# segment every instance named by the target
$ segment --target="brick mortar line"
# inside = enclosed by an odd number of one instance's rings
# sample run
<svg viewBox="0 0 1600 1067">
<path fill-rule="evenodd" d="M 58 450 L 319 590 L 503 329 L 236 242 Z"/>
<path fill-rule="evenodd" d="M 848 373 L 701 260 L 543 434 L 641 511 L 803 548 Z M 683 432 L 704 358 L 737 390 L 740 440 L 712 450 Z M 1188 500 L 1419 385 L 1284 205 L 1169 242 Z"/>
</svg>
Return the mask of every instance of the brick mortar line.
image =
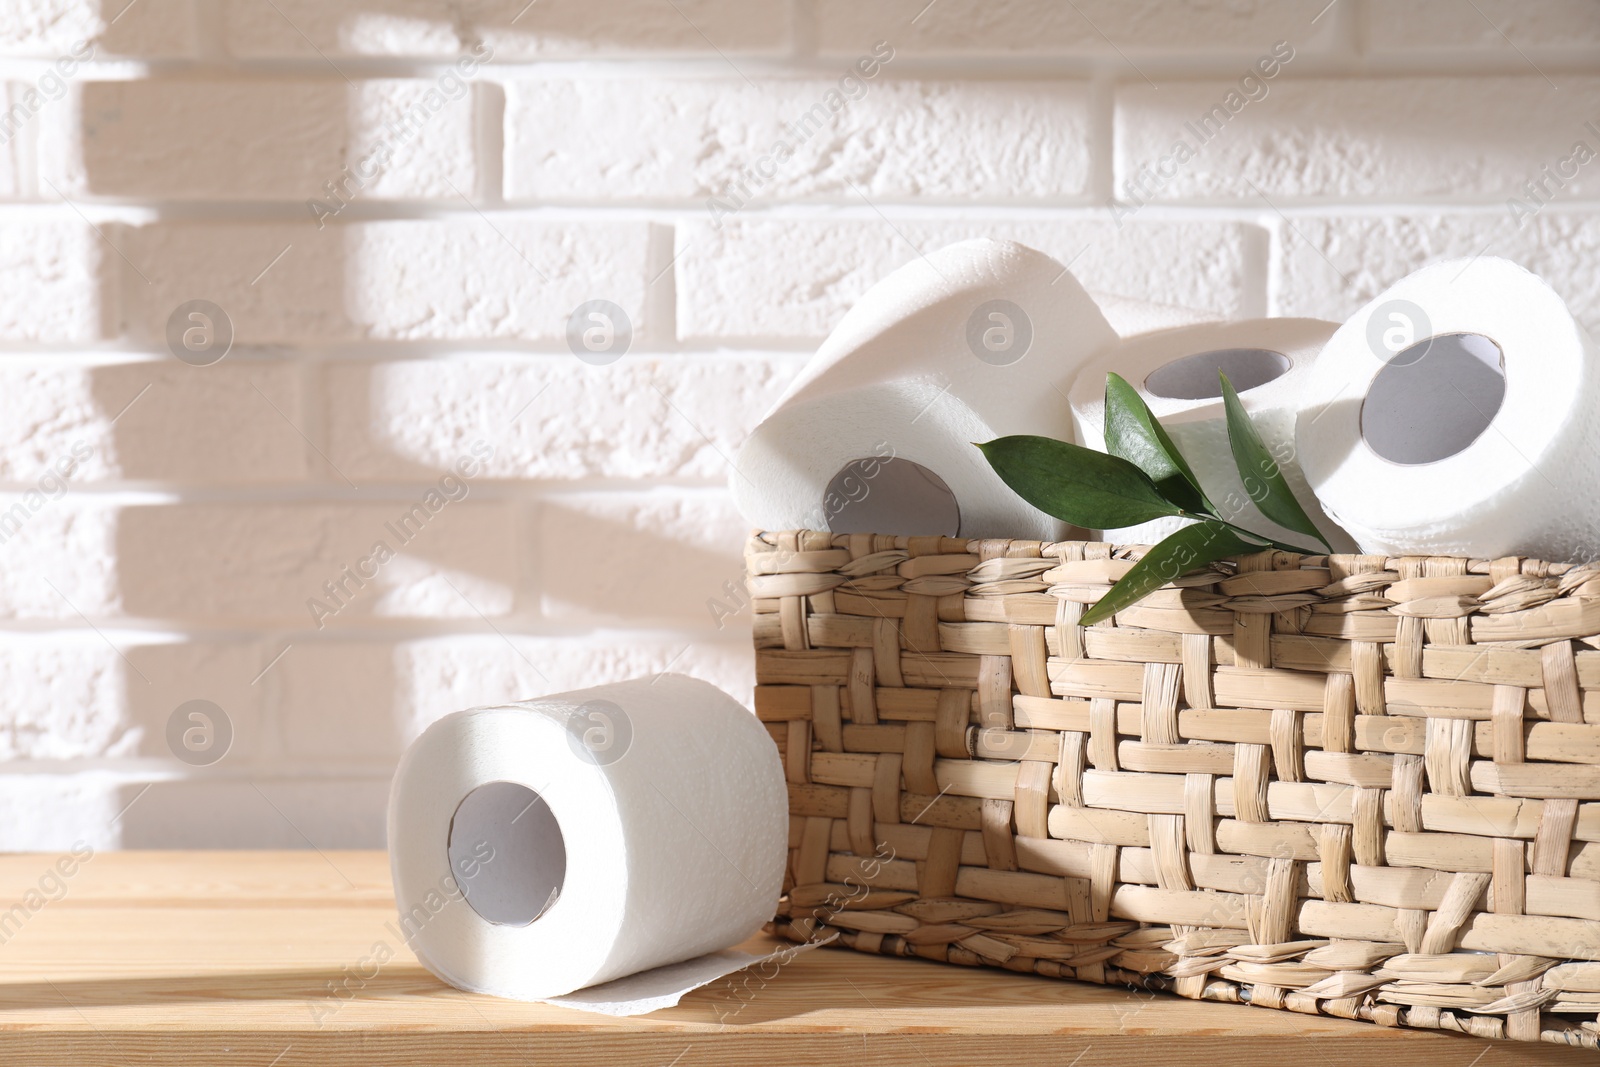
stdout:
<svg viewBox="0 0 1600 1067">
<path fill-rule="evenodd" d="M 466 343 L 459 349 L 436 348 L 437 342 L 329 342 L 309 339 L 295 342 L 238 343 L 228 360 L 260 367 L 300 364 L 308 366 L 335 362 L 364 363 L 445 362 L 484 359 L 524 358 L 529 361 L 547 360 L 554 364 L 573 358 L 561 341 L 508 341 L 493 349 L 482 341 Z M 71 367 L 105 366 L 168 363 L 172 356 L 131 338 L 85 343 L 0 342 L 0 367 L 7 359 L 20 363 L 33 359 L 55 361 Z M 768 358 L 790 358 L 810 352 L 816 345 L 810 338 L 773 337 L 723 342 L 684 342 L 673 348 L 654 348 L 625 357 L 636 361 L 717 358 L 756 361 Z"/>
<path fill-rule="evenodd" d="M 160 766 L 155 758 L 144 759 L 130 758 L 126 763 L 90 757 L 51 761 L 49 766 L 37 766 L 45 761 L 17 760 L 0 762 L 0 776 L 12 782 L 35 778 L 57 782 L 65 778 L 102 775 L 112 785 L 173 782 L 190 783 L 240 784 L 251 781 L 281 781 L 287 783 L 387 781 L 392 777 L 396 757 L 383 762 L 318 763 L 301 760 L 272 760 L 259 763 L 239 763 L 236 768 L 220 769 L 216 766 L 199 769 Z"/>
<path fill-rule="evenodd" d="M 1281 75 L 1286 80 L 1362 78 L 1512 76 L 1540 77 L 1513 48 L 1443 46 L 1354 53 L 1308 47 L 1296 60 L 1297 70 Z M 1038 54 L 994 52 L 971 54 L 903 54 L 896 58 L 890 80 L 1085 80 L 1109 75 L 1119 84 L 1143 84 L 1119 54 L 1079 53 Z M 671 80 L 743 81 L 719 56 L 614 55 L 495 59 L 493 68 L 477 75 L 485 81 L 648 81 Z M 81 81 L 226 81 L 343 82 L 321 59 L 200 59 L 112 56 L 87 62 Z M 1142 70 L 1172 80 L 1231 80 L 1260 50 L 1242 46 L 1236 51 L 1169 51 L 1129 53 Z M 847 50 L 798 59 L 764 52 L 726 52 L 754 82 L 837 78 L 839 64 L 853 60 L 857 53 Z M 391 57 L 340 55 L 332 57 L 351 80 L 429 80 L 450 68 L 456 57 Z M 1600 74 L 1593 44 L 1519 46 L 1545 72 L 1577 76 Z M 54 56 L 0 54 L 0 80 L 31 79 L 48 68 Z"/>
<path fill-rule="evenodd" d="M 346 627 L 333 624 L 323 630 L 296 628 L 275 622 L 174 626 L 167 620 L 151 620 L 148 628 L 133 625 L 140 620 L 130 617 L 103 617 L 91 620 L 97 628 L 88 630 L 77 624 L 52 626 L 43 620 L 36 624 L 0 619 L 0 643 L 12 637 L 36 642 L 43 638 L 80 641 L 88 648 L 100 644 L 102 635 L 142 647 L 168 644 L 165 638 L 200 639 L 219 644 L 241 645 L 277 641 L 322 645 L 395 645 L 473 636 L 499 643 L 500 635 L 485 626 L 470 630 L 445 625 L 444 619 L 436 626 L 425 625 L 432 620 L 397 620 L 394 631 L 362 629 L 354 623 Z M 749 643 L 749 626 L 741 626 L 730 640 L 728 628 L 679 629 L 620 625 L 534 628 L 528 618 L 505 616 L 495 618 L 496 625 L 507 637 L 578 644 L 610 644 L 613 635 L 625 635 L 632 640 L 653 640 L 669 644 L 677 642 L 742 651 Z"/>
<path fill-rule="evenodd" d="M 289 201 L 235 205 L 227 201 L 73 201 L 83 215 L 55 201 L 0 200 L 0 224 L 29 222 L 81 223 L 85 216 L 98 225 L 115 222 L 136 228 L 182 225 L 292 224 L 301 221 L 302 202 Z M 1088 195 L 1055 202 L 1026 200 L 959 202 L 873 200 L 881 213 L 897 220 L 937 222 L 1042 222 L 1111 221 L 1105 203 Z M 703 202 L 609 202 L 546 204 L 511 202 L 483 213 L 496 220 L 553 224 L 637 222 L 670 225 L 702 223 L 706 219 Z M 1423 212 L 1485 213 L 1504 210 L 1504 196 L 1465 199 L 1410 200 L 1349 198 L 1325 201 L 1274 197 L 1274 202 L 1286 211 L 1332 215 L 1411 214 Z M 842 200 L 754 202 L 740 211 L 738 222 L 882 222 L 878 211 Z M 1259 198 L 1241 197 L 1236 200 L 1150 201 L 1131 224 L 1139 225 L 1147 221 L 1248 221 L 1259 213 Z M 450 209 L 421 214 L 393 211 L 378 213 L 370 203 L 363 205 L 371 213 L 328 224 L 328 228 L 394 222 L 482 222 L 476 211 Z M 1600 198 L 1563 200 L 1547 211 L 1600 211 Z M 204 214 L 137 218 L 129 214 L 152 211 L 195 210 Z"/>
<path fill-rule="evenodd" d="M 79 496 L 120 497 L 133 506 L 176 506 L 192 503 L 385 503 L 415 502 L 415 495 L 437 487 L 438 477 L 447 472 L 442 467 L 433 478 L 370 478 L 354 491 L 339 482 L 289 480 L 255 484 L 236 481 L 173 480 L 166 482 L 108 479 L 97 482 L 74 482 L 61 500 Z M 535 502 L 554 497 L 632 493 L 678 498 L 693 497 L 717 498 L 728 492 L 724 481 L 646 475 L 637 479 L 594 477 L 571 480 L 481 476 L 472 479 L 469 500 L 490 496 L 508 502 Z M 26 492 L 38 488 L 37 480 L 0 483 L 0 495 Z"/>
<path fill-rule="evenodd" d="M 1267 251 L 1264 282 L 1266 307 L 1265 313 L 1268 317 L 1282 315 L 1282 288 L 1286 266 L 1286 250 L 1283 235 L 1284 224 L 1281 218 L 1273 215 L 1263 219 L 1261 224 L 1267 235 Z"/>
</svg>

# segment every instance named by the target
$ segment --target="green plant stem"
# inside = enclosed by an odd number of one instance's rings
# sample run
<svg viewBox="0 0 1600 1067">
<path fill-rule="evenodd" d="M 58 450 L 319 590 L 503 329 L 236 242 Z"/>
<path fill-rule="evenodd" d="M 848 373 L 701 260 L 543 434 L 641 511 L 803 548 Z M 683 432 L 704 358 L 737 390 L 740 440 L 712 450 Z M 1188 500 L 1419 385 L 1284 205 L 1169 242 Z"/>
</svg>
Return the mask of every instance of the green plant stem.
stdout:
<svg viewBox="0 0 1600 1067">
<path fill-rule="evenodd" d="M 1201 511 L 1197 512 L 1181 511 L 1177 517 L 1199 522 L 1206 521 L 1215 521 L 1230 528 L 1247 540 L 1261 542 L 1263 550 L 1270 548 L 1311 556 L 1326 554 L 1328 549 L 1310 549 L 1276 540 L 1265 535 L 1245 528 L 1211 513 Z"/>
</svg>

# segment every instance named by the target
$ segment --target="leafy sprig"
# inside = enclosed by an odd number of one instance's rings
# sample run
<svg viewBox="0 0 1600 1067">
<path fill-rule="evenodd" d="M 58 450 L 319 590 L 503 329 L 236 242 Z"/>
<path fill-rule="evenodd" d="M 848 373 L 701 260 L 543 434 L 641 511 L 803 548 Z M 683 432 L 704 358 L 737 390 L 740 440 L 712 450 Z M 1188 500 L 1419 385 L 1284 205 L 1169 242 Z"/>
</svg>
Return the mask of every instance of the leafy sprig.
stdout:
<svg viewBox="0 0 1600 1067">
<path fill-rule="evenodd" d="M 1219 515 L 1187 461 L 1134 388 L 1118 374 L 1109 373 L 1105 393 L 1105 453 L 1045 437 L 1021 435 L 1001 438 L 978 445 L 995 471 L 1012 490 L 1037 509 L 1076 526 L 1111 530 L 1169 516 L 1195 520 L 1155 545 L 1079 619 L 1084 626 L 1106 619 L 1181 575 L 1229 557 L 1274 548 L 1310 554 L 1314 551 L 1245 529 Z M 1230 447 L 1245 490 L 1268 520 L 1313 539 L 1328 553 L 1333 550 L 1293 495 L 1281 471 L 1225 375 L 1220 376 Z"/>
</svg>

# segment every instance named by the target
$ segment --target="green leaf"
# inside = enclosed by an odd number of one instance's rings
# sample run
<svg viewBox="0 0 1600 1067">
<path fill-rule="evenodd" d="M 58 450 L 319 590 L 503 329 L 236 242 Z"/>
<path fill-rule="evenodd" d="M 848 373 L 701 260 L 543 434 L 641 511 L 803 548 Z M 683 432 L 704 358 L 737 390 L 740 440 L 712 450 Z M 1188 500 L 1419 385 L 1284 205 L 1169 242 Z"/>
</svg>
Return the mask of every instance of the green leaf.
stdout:
<svg viewBox="0 0 1600 1067">
<path fill-rule="evenodd" d="M 1218 520 L 1206 520 L 1178 530 L 1153 547 L 1080 618 L 1080 626 L 1102 621 L 1184 574 L 1221 559 L 1261 551 L 1264 546 L 1247 542 L 1230 526 Z"/>
<path fill-rule="evenodd" d="M 1275 459 L 1254 426 L 1226 375 L 1220 373 L 1230 446 L 1244 488 L 1263 515 L 1282 526 L 1313 538 L 1331 553 L 1331 546 L 1307 515 L 1289 488 Z"/>
<path fill-rule="evenodd" d="M 1310 556 L 1318 555 L 1331 551 L 1331 547 L 1324 544 L 1322 548 L 1308 548 L 1304 546 L 1276 540 L 1264 534 L 1259 534 L 1248 531 L 1243 531 L 1249 536 L 1257 538 L 1263 543 L 1256 546 L 1259 551 L 1268 548 L 1274 548 L 1287 552 Z M 1241 527 L 1234 527 L 1242 531 Z"/>
<path fill-rule="evenodd" d="M 1008 436 L 978 446 L 1001 479 L 1024 500 L 1045 513 L 1075 525 L 1095 529 L 1112 529 L 1181 514 L 1181 509 L 1163 498 L 1152 480 L 1135 465 L 1123 459 L 1083 447 L 1041 436 Z"/>
<path fill-rule="evenodd" d="M 1136 390 L 1117 373 L 1108 373 L 1105 391 L 1104 433 L 1107 452 L 1133 463 L 1148 475 L 1164 498 L 1192 513 L 1214 514 L 1215 509 L 1206 498 L 1193 471 Z"/>
</svg>

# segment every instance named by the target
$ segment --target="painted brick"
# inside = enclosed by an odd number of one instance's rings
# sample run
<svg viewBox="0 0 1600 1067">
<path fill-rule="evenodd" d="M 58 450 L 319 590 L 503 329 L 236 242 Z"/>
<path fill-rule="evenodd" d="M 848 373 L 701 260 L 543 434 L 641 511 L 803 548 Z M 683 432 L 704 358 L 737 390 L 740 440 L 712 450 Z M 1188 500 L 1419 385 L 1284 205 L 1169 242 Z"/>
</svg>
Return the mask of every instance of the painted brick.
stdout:
<svg viewBox="0 0 1600 1067">
<path fill-rule="evenodd" d="M 629 222 L 545 222 L 514 216 L 489 220 L 467 213 L 449 220 L 408 220 L 338 225 L 172 223 L 143 227 L 134 234 L 129 257 L 151 284 L 132 286 L 134 333 L 149 340 L 163 339 L 166 320 L 177 306 L 196 297 L 213 300 L 229 314 L 238 343 L 352 340 L 515 339 L 564 344 L 567 318 L 582 302 L 605 298 L 621 306 L 631 319 L 636 339 L 649 334 L 645 302 L 650 224 Z"/>
<path fill-rule="evenodd" d="M 119 847 L 121 836 L 117 814 L 137 789 L 125 793 L 118 778 L 103 772 L 68 774 L 36 771 L 22 772 L 0 773 L 0 802 L 8 816 L 0 822 L 0 850 L 66 852 L 78 841 L 96 850 Z M 40 874 L 54 857 L 40 857 Z M 13 936 L 27 937 L 25 926 Z"/>
<path fill-rule="evenodd" d="M 1547 165 L 1555 168 L 1581 138 L 1596 147 L 1600 112 L 1600 78 L 1561 75 L 1558 90 L 1540 76 L 1291 80 L 1282 76 L 1259 85 L 1264 96 L 1229 113 L 1227 96 L 1237 82 L 1171 82 L 1158 89 L 1126 83 L 1116 91 L 1116 181 L 1118 196 L 1126 196 L 1127 182 L 1148 164 L 1161 180 L 1146 182 L 1150 200 L 1244 200 L 1265 208 L 1283 201 L 1499 200 L 1517 193 Z M 1567 196 L 1593 196 L 1600 191 L 1600 167 L 1574 167 Z M 1202 128 L 1202 118 L 1214 110 L 1224 118 Z M 1180 143 L 1194 155 L 1182 163 Z"/>
<path fill-rule="evenodd" d="M 276 643 L 245 638 L 231 640 L 200 637 L 186 637 L 171 641 L 131 640 L 120 648 L 126 659 L 123 672 L 123 714 L 138 736 L 132 755 L 170 760 L 175 754 L 167 735 L 170 720 L 181 706 L 193 700 L 206 700 L 216 705 L 226 718 L 233 739 L 225 752 L 205 751 L 200 755 L 215 761 L 203 765 L 227 771 L 277 757 L 281 746 L 274 734 L 263 670 L 281 649 Z"/>
<path fill-rule="evenodd" d="M 861 204 L 863 198 L 920 202 L 991 200 L 1056 201 L 1088 195 L 1090 121 L 1087 83 L 1067 81 L 893 81 L 874 63 L 874 78 L 863 79 L 848 65 L 838 79 L 745 83 L 735 78 L 706 81 L 588 79 L 515 83 L 506 90 L 506 178 L 508 198 L 537 200 L 591 200 L 716 199 L 724 212 L 750 201 L 823 199 Z"/>
<path fill-rule="evenodd" d="M 66 496 L 64 487 L 53 483 L 28 492 L 0 494 L 0 547 L 6 564 L 0 571 L 0 618 L 27 620 L 59 620 L 78 627 L 83 617 L 102 618 L 119 613 L 121 598 L 115 509 Z"/>
<path fill-rule="evenodd" d="M 683 224 L 678 235 L 678 330 L 686 340 L 765 338 L 788 342 L 820 340 L 870 285 L 911 258 L 964 239 L 981 236 L 1014 239 L 1061 259 L 1087 287 L 1214 312 L 1225 318 L 1255 313 L 1264 305 L 1254 280 L 1265 259 L 1265 234 L 1254 226 L 1225 222 L 1123 220 L 1120 224 L 1101 216 L 1070 221 L 1014 222 L 1009 219 L 971 222 L 915 221 L 731 221 Z"/>
<path fill-rule="evenodd" d="M 1600 335 L 1600 278 L 1586 266 L 1600 256 L 1600 214 L 1552 209 L 1526 219 L 1519 228 L 1509 211 L 1482 213 L 1437 213 L 1342 217 L 1295 216 L 1292 230 L 1284 230 L 1281 273 L 1276 290 L 1277 314 L 1316 316 L 1341 320 L 1414 269 L 1445 259 L 1488 255 L 1509 258 L 1544 278 L 1565 298 L 1574 313 L 1592 334 Z"/>
<path fill-rule="evenodd" d="M 171 358 L 111 363 L 77 360 L 18 357 L 0 363 L 0 482 L 23 490 L 64 474 L 70 484 L 113 480 L 204 481 L 234 484 L 300 479 L 307 475 L 309 449 L 295 427 L 305 427 L 297 365 L 236 358 L 208 367 L 190 367 Z"/>
<path fill-rule="evenodd" d="M 453 711 L 568 691 L 672 670 L 710 680 L 749 706 L 753 684 L 753 658 L 748 651 L 748 637 L 718 635 L 716 640 L 602 632 L 586 638 L 542 638 L 517 635 L 445 637 L 397 643 L 326 641 L 291 651 L 274 671 L 282 671 L 284 727 L 291 755 L 306 760 L 392 759 L 429 724 Z"/>
<path fill-rule="evenodd" d="M 264 848 L 369 849 L 384 847 L 389 776 L 373 775 L 365 777 L 319 779 L 267 778 L 250 781 L 160 781 L 137 799 L 120 821 L 120 846 L 126 848 L 194 849 Z M 125 787 L 131 798 L 138 791 Z M 329 860 L 337 868 L 337 856 Z"/>
<path fill-rule="evenodd" d="M 1405 55 L 1418 49 L 1469 48 L 1505 53 L 1516 59 L 1516 47 L 1591 48 L 1600 43 L 1600 7 L 1583 0 L 1411 0 L 1405 4 L 1366 3 L 1361 21 L 1363 51 Z"/>
<path fill-rule="evenodd" d="M 0 638 L 0 685 L 8 695 L 0 716 L 0 761 L 138 758 L 173 759 L 166 728 L 176 709 L 191 700 L 209 700 L 223 710 L 233 737 L 225 752 L 215 752 L 214 764 L 238 765 L 261 755 L 262 687 L 251 684 L 268 657 L 252 642 L 154 641 L 135 633 L 82 630 L 47 634 L 10 633 Z"/>
<path fill-rule="evenodd" d="M 123 662 L 118 651 L 91 631 L 74 636 L 16 634 L 0 639 L 0 683 L 7 693 L 6 705 L 0 713 L 0 760 L 57 760 L 127 756 L 137 749 L 142 739 L 124 712 L 130 680 L 137 684 L 138 676 Z"/>
<path fill-rule="evenodd" d="M 818 46 L 826 53 L 852 55 L 883 39 L 908 56 L 1063 54 L 1119 57 L 1127 53 L 1242 54 L 1257 51 L 1284 37 L 1309 44 L 1327 38 L 1329 20 L 1316 19 L 1327 0 L 1295 0 L 1286 4 L 1262 0 L 1203 0 L 1177 5 L 1154 0 L 1081 0 L 1067 4 L 1040 3 L 1035 0 L 945 0 L 929 5 L 926 0 L 891 0 L 865 4 L 852 0 L 817 0 Z"/>
<path fill-rule="evenodd" d="M 725 602 L 743 597 L 743 547 L 751 531 L 724 492 L 709 493 L 593 493 L 564 495 L 546 499 L 539 507 L 540 588 L 544 616 L 566 622 L 640 626 L 654 625 L 713 628 L 730 624 L 707 606 L 713 599 Z"/>
<path fill-rule="evenodd" d="M 333 78 L 312 81 L 260 80 L 103 81 L 83 83 L 76 88 L 68 121 L 48 124 L 40 142 L 41 169 L 47 185 L 65 195 L 131 199 L 316 200 L 331 212 L 342 199 L 458 199 L 474 192 L 478 180 L 473 151 L 473 94 L 464 79 L 364 80 L 351 83 Z"/>
<path fill-rule="evenodd" d="M 235 55 L 315 58 L 319 55 L 448 56 L 468 51 L 481 41 L 500 59 L 636 54 L 707 55 L 776 51 L 787 44 L 789 4 L 782 0 L 678 0 L 670 4 L 654 0 L 542 0 L 528 5 L 487 0 L 466 0 L 445 10 L 434 0 L 366 0 L 354 11 L 320 0 L 228 0 L 226 30 L 229 48 Z"/>
<path fill-rule="evenodd" d="M 418 518 L 401 530 L 400 518 L 425 502 L 421 489 L 409 499 L 353 504 L 200 503 L 125 507 L 118 515 L 116 549 L 123 607 L 131 615 L 192 620 L 273 619 L 306 628 L 360 625 L 375 619 L 477 619 L 506 615 L 511 609 L 516 576 L 510 513 L 505 506 L 463 498 L 451 503 L 440 494 L 433 502 L 442 504 L 417 530 Z M 371 574 L 375 564 L 361 564 L 381 541 L 394 555 L 362 584 L 342 574 L 346 567 Z M 343 579 L 345 591 L 335 596 L 324 585 Z M 315 598 L 331 615 L 308 603 Z"/>
<path fill-rule="evenodd" d="M 200 503 L 116 506 L 39 493 L 0 495 L 0 532 L 8 564 L 0 574 L 0 618 L 81 620 L 121 615 L 217 622 L 269 619 L 304 628 L 348 626 L 377 618 L 472 619 L 509 613 L 517 572 L 512 545 L 512 517 L 506 506 L 470 500 L 472 485 L 452 479 L 452 483 L 379 503 Z M 380 541 L 394 554 L 364 583 L 342 574 L 345 567 L 373 571 L 369 558 Z M 343 593 L 328 593 L 329 582 L 342 582 Z"/>
<path fill-rule="evenodd" d="M 126 0 L 0 0 L 0 54 L 53 57 L 69 53 L 80 40 L 94 46 L 96 56 L 167 57 L 191 55 L 195 48 L 193 0 L 142 0 L 134 6 Z"/>
<path fill-rule="evenodd" d="M 0 292 L 0 342 L 85 343 L 115 335 L 114 278 L 118 257 L 94 230 L 80 221 L 0 220 L 0 275 L 8 281 Z M 116 227 L 103 226 L 108 240 Z"/>
<path fill-rule="evenodd" d="M 23 146 L 31 126 L 41 121 L 40 115 L 48 115 L 48 109 L 60 106 L 58 102 L 49 98 L 33 83 L 17 81 L 0 84 L 0 107 L 5 111 L 0 116 L 0 199 L 19 199 L 29 192 L 29 181 Z"/>
<path fill-rule="evenodd" d="M 434 477 L 455 463 L 479 437 L 493 448 L 487 478 L 568 481 L 580 479 L 666 479 L 722 483 L 727 478 L 729 458 L 797 371 L 803 357 L 629 356 L 609 365 L 589 365 L 569 355 L 538 357 L 482 355 L 440 360 L 335 363 L 328 368 L 325 387 L 330 421 L 328 455 L 332 462 L 358 482 Z"/>
</svg>

